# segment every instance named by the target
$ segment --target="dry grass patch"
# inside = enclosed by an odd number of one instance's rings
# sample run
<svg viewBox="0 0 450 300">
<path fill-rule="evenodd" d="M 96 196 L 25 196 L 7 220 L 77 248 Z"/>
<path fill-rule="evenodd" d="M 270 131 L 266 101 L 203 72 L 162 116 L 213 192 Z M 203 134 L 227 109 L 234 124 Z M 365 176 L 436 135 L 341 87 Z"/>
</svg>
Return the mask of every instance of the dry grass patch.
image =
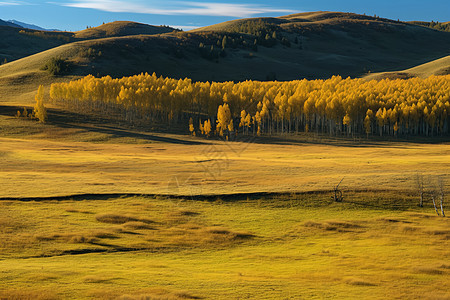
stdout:
<svg viewBox="0 0 450 300">
<path fill-rule="evenodd" d="M 345 282 L 346 283 L 350 285 L 361 286 L 375 286 L 377 285 L 371 282 L 360 278 L 352 277 L 344 280 Z"/>
<path fill-rule="evenodd" d="M 162 246 L 172 248 L 172 247 L 179 248 L 211 248 L 228 246 L 241 243 L 256 237 L 252 234 L 244 231 L 234 231 L 224 227 L 214 226 L 210 227 L 190 222 L 183 224 L 162 229 L 149 239 L 146 239 L 150 242 L 160 241 L 157 243 Z"/>
<path fill-rule="evenodd" d="M 417 267 L 412 270 L 416 273 L 418 273 L 430 275 L 442 275 L 447 272 L 445 271 L 447 270 L 443 270 L 437 267 L 431 266 L 419 266 L 421 267 Z"/>
<path fill-rule="evenodd" d="M 117 235 L 111 232 L 107 231 L 89 231 L 91 232 L 73 233 L 56 233 L 52 234 L 40 235 L 35 236 L 35 239 L 39 241 L 56 241 L 74 243 L 91 243 L 96 241 L 100 238 L 117 238 Z"/>
<path fill-rule="evenodd" d="M 153 223 L 155 222 L 149 219 L 126 214 L 126 215 L 122 214 L 112 213 L 106 213 L 104 214 L 100 214 L 96 215 L 96 220 L 103 223 L 116 224 L 123 224 L 129 222 L 133 222 L 137 221 L 142 222 L 148 224 Z"/>
<path fill-rule="evenodd" d="M 256 236 L 252 234 L 247 232 L 235 232 L 223 227 L 208 227 L 202 230 L 206 233 L 208 234 L 212 234 L 214 236 L 226 237 L 226 239 L 234 240 L 241 239 L 249 239 L 254 237 Z"/>
<path fill-rule="evenodd" d="M 132 222 L 127 222 L 121 225 L 126 229 L 129 230 L 129 229 L 136 230 L 151 230 L 156 229 L 147 223 L 140 221 L 130 221 Z"/>
<path fill-rule="evenodd" d="M 52 291 L 48 290 L 28 289 L 8 289 L 10 290 L 0 291 L 0 299 L 11 300 L 56 300 L 60 298 Z"/>
<path fill-rule="evenodd" d="M 113 278 L 109 278 L 95 275 L 87 275 L 82 278 L 82 281 L 86 283 L 102 283 L 109 282 L 114 279 Z"/>
<path fill-rule="evenodd" d="M 154 288 L 147 291 L 138 293 L 133 295 L 134 294 L 123 295 L 117 298 L 119 300 L 172 300 L 193 299 L 202 299 L 202 297 L 192 295 L 192 294 L 186 291 L 171 291 L 161 288 Z"/>
<path fill-rule="evenodd" d="M 319 222 L 311 221 L 307 221 L 303 223 L 303 226 L 309 228 L 315 228 L 324 230 L 328 231 L 347 232 L 352 232 L 357 231 L 366 227 L 360 224 L 355 221 L 349 222 L 351 221 L 326 220 L 328 221 Z"/>
</svg>

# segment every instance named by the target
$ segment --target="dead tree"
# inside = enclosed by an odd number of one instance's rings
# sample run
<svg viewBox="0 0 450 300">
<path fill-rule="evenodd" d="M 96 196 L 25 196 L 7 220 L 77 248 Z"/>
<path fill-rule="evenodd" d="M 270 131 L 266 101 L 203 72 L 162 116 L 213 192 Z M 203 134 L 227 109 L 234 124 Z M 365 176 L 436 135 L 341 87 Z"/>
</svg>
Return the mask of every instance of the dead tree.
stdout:
<svg viewBox="0 0 450 300">
<path fill-rule="evenodd" d="M 437 208 L 435 199 L 436 195 L 437 194 L 433 191 L 431 194 L 431 197 L 433 202 L 434 208 L 438 216 L 440 215 L 439 212 L 439 210 Z"/>
<path fill-rule="evenodd" d="M 440 200 L 440 205 L 441 213 L 442 217 L 445 217 L 444 209 L 443 205 L 444 199 L 444 181 L 442 176 L 438 176 L 437 180 L 437 184 L 438 192 Z"/>
<path fill-rule="evenodd" d="M 442 177 L 443 176 L 437 176 L 435 184 L 433 189 L 431 192 L 431 196 L 433 203 L 435 211 L 439 217 L 441 214 L 443 218 L 444 216 L 445 218 L 444 205 L 444 181 Z M 436 202 L 437 202 L 438 197 L 440 201 L 440 213 Z"/>
<path fill-rule="evenodd" d="M 424 189 L 424 176 L 421 174 L 417 174 L 416 177 L 416 185 L 418 192 L 420 200 L 419 205 L 419 207 L 423 207 Z"/>
<path fill-rule="evenodd" d="M 339 190 L 339 186 L 342 182 L 344 178 L 344 176 L 339 183 L 334 189 L 334 196 L 332 196 L 332 199 L 336 202 L 342 202 L 343 200 L 343 195 L 341 190 Z"/>
</svg>

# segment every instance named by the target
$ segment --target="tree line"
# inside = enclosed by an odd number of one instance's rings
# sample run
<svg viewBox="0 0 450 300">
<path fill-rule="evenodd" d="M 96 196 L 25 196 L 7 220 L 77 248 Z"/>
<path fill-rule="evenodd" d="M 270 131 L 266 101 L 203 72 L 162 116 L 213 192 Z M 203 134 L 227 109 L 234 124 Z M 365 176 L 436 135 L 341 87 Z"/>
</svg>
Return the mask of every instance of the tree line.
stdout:
<svg viewBox="0 0 450 300">
<path fill-rule="evenodd" d="M 192 132 L 202 133 L 208 120 L 208 135 L 213 133 L 231 135 L 238 133 L 252 135 L 267 135 L 306 132 L 326 133 L 330 135 L 348 135 L 361 134 L 387 136 L 401 136 L 410 135 L 433 136 L 449 134 L 450 99 L 450 75 L 442 76 L 434 76 L 424 79 L 418 78 L 372 81 L 335 76 L 326 80 L 299 80 L 283 82 L 273 81 L 268 82 L 252 81 L 238 82 L 194 82 L 190 79 L 173 79 L 146 73 L 133 76 L 114 79 L 109 76 L 98 78 L 91 75 L 66 83 L 55 83 L 51 85 L 50 96 L 53 101 L 69 109 L 84 113 L 96 113 L 111 116 L 131 122 L 162 122 L 168 125 L 183 124 Z"/>
</svg>

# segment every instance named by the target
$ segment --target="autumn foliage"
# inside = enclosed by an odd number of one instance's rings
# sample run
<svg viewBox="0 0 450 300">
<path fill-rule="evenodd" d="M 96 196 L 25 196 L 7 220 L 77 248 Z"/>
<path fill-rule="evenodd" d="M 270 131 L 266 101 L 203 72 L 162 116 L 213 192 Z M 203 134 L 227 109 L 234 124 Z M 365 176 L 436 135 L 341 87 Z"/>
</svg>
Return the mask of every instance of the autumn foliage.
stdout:
<svg viewBox="0 0 450 300">
<path fill-rule="evenodd" d="M 147 73 L 134 76 L 114 79 L 109 76 L 98 78 L 91 76 L 67 83 L 53 83 L 49 95 L 57 103 L 80 112 L 97 112 L 108 115 L 113 115 L 131 122 L 157 122 L 188 124 L 188 119 L 193 118 L 192 125 L 195 131 L 201 132 L 200 123 L 205 135 L 215 131 L 219 134 L 230 133 L 237 130 L 245 134 L 282 134 L 305 131 L 311 131 L 325 133 L 332 135 L 374 134 L 379 135 L 420 135 L 429 136 L 449 134 L 450 98 L 450 75 L 442 76 L 432 76 L 426 79 L 414 78 L 403 80 L 395 80 L 367 81 L 363 79 L 343 79 L 338 75 L 326 80 L 300 80 L 284 82 L 270 82 L 248 81 L 236 83 L 230 82 L 194 82 L 190 79 L 175 79 L 159 77 Z"/>
</svg>

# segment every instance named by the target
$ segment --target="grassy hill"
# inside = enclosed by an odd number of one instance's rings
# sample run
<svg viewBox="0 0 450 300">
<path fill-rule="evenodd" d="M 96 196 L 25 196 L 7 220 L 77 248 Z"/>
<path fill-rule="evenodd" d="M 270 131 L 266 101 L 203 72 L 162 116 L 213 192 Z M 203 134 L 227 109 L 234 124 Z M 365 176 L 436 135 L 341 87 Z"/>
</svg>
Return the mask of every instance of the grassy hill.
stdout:
<svg viewBox="0 0 450 300">
<path fill-rule="evenodd" d="M 97 27 L 91 28 L 86 29 L 81 31 L 75 32 L 75 37 L 79 39 L 91 39 L 122 36 L 144 34 L 150 35 L 157 34 L 161 34 L 171 32 L 176 29 L 166 26 L 154 26 L 140 23 L 125 21 L 116 21 L 110 23 L 104 24 Z"/>
<path fill-rule="evenodd" d="M 0 62 L 3 62 L 6 58 L 7 62 L 15 60 L 53 48 L 68 43 L 82 40 L 142 34 L 152 35 L 155 34 L 161 34 L 174 31 L 175 29 L 165 26 L 153 26 L 134 22 L 120 21 L 104 24 L 100 26 L 76 32 L 46 31 L 27 29 L 14 24 L 15 23 L 4 22 L 0 20 Z"/>
<path fill-rule="evenodd" d="M 326 78 L 336 75 L 358 77 L 368 73 L 408 69 L 450 54 L 450 33 L 396 21 L 348 13 L 328 12 L 314 12 L 289 15 L 277 18 L 259 18 L 235 20 L 186 32 L 171 32 L 173 28 L 153 26 L 130 22 L 115 22 L 73 33 L 44 33 L 33 31 L 20 34 L 20 29 L 8 28 L 13 35 L 3 34 L 4 39 L 0 43 L 0 53 L 7 51 L 17 56 L 23 55 L 27 52 L 38 52 L 40 48 L 49 50 L 0 66 L 0 87 L 9 97 L 3 97 L 2 102 L 16 102 L 19 97 L 16 92 L 36 90 L 38 82 L 46 83 L 55 80 L 65 80 L 89 74 L 101 76 L 106 75 L 118 77 L 145 72 L 176 78 L 188 78 L 205 81 L 242 81 L 247 79 L 260 80 L 289 80 L 303 78 Z M 41 69 L 48 61 L 59 56 L 70 64 L 70 70 L 58 77 L 51 77 Z M 27 48 L 29 40 L 36 43 Z M 16 88 L 10 87 L 12 83 L 20 85 Z M 223 50 L 223 39 L 227 41 Z M 24 102 L 32 100 L 29 96 Z"/>
<path fill-rule="evenodd" d="M 414 21 L 411 21 L 407 23 L 428 27 L 437 30 L 450 32 L 450 22 L 442 22 L 444 23 L 437 22 L 431 21 L 433 22 Z"/>
<path fill-rule="evenodd" d="M 58 32 L 40 31 L 16 27 L 4 26 L 0 26 L 0 62 L 4 62 L 5 58 L 8 62 L 15 60 L 56 47 L 69 42 L 73 41 L 73 33 L 69 32 Z"/>
<path fill-rule="evenodd" d="M 370 80 L 374 79 L 378 80 L 386 78 L 394 79 L 397 78 L 405 78 L 418 77 L 425 78 L 435 74 L 437 76 L 442 75 L 446 75 L 450 74 L 450 56 L 445 56 L 445 57 L 438 59 L 432 61 L 409 69 L 399 71 L 385 72 L 376 73 L 370 74 L 363 78 Z"/>
</svg>

